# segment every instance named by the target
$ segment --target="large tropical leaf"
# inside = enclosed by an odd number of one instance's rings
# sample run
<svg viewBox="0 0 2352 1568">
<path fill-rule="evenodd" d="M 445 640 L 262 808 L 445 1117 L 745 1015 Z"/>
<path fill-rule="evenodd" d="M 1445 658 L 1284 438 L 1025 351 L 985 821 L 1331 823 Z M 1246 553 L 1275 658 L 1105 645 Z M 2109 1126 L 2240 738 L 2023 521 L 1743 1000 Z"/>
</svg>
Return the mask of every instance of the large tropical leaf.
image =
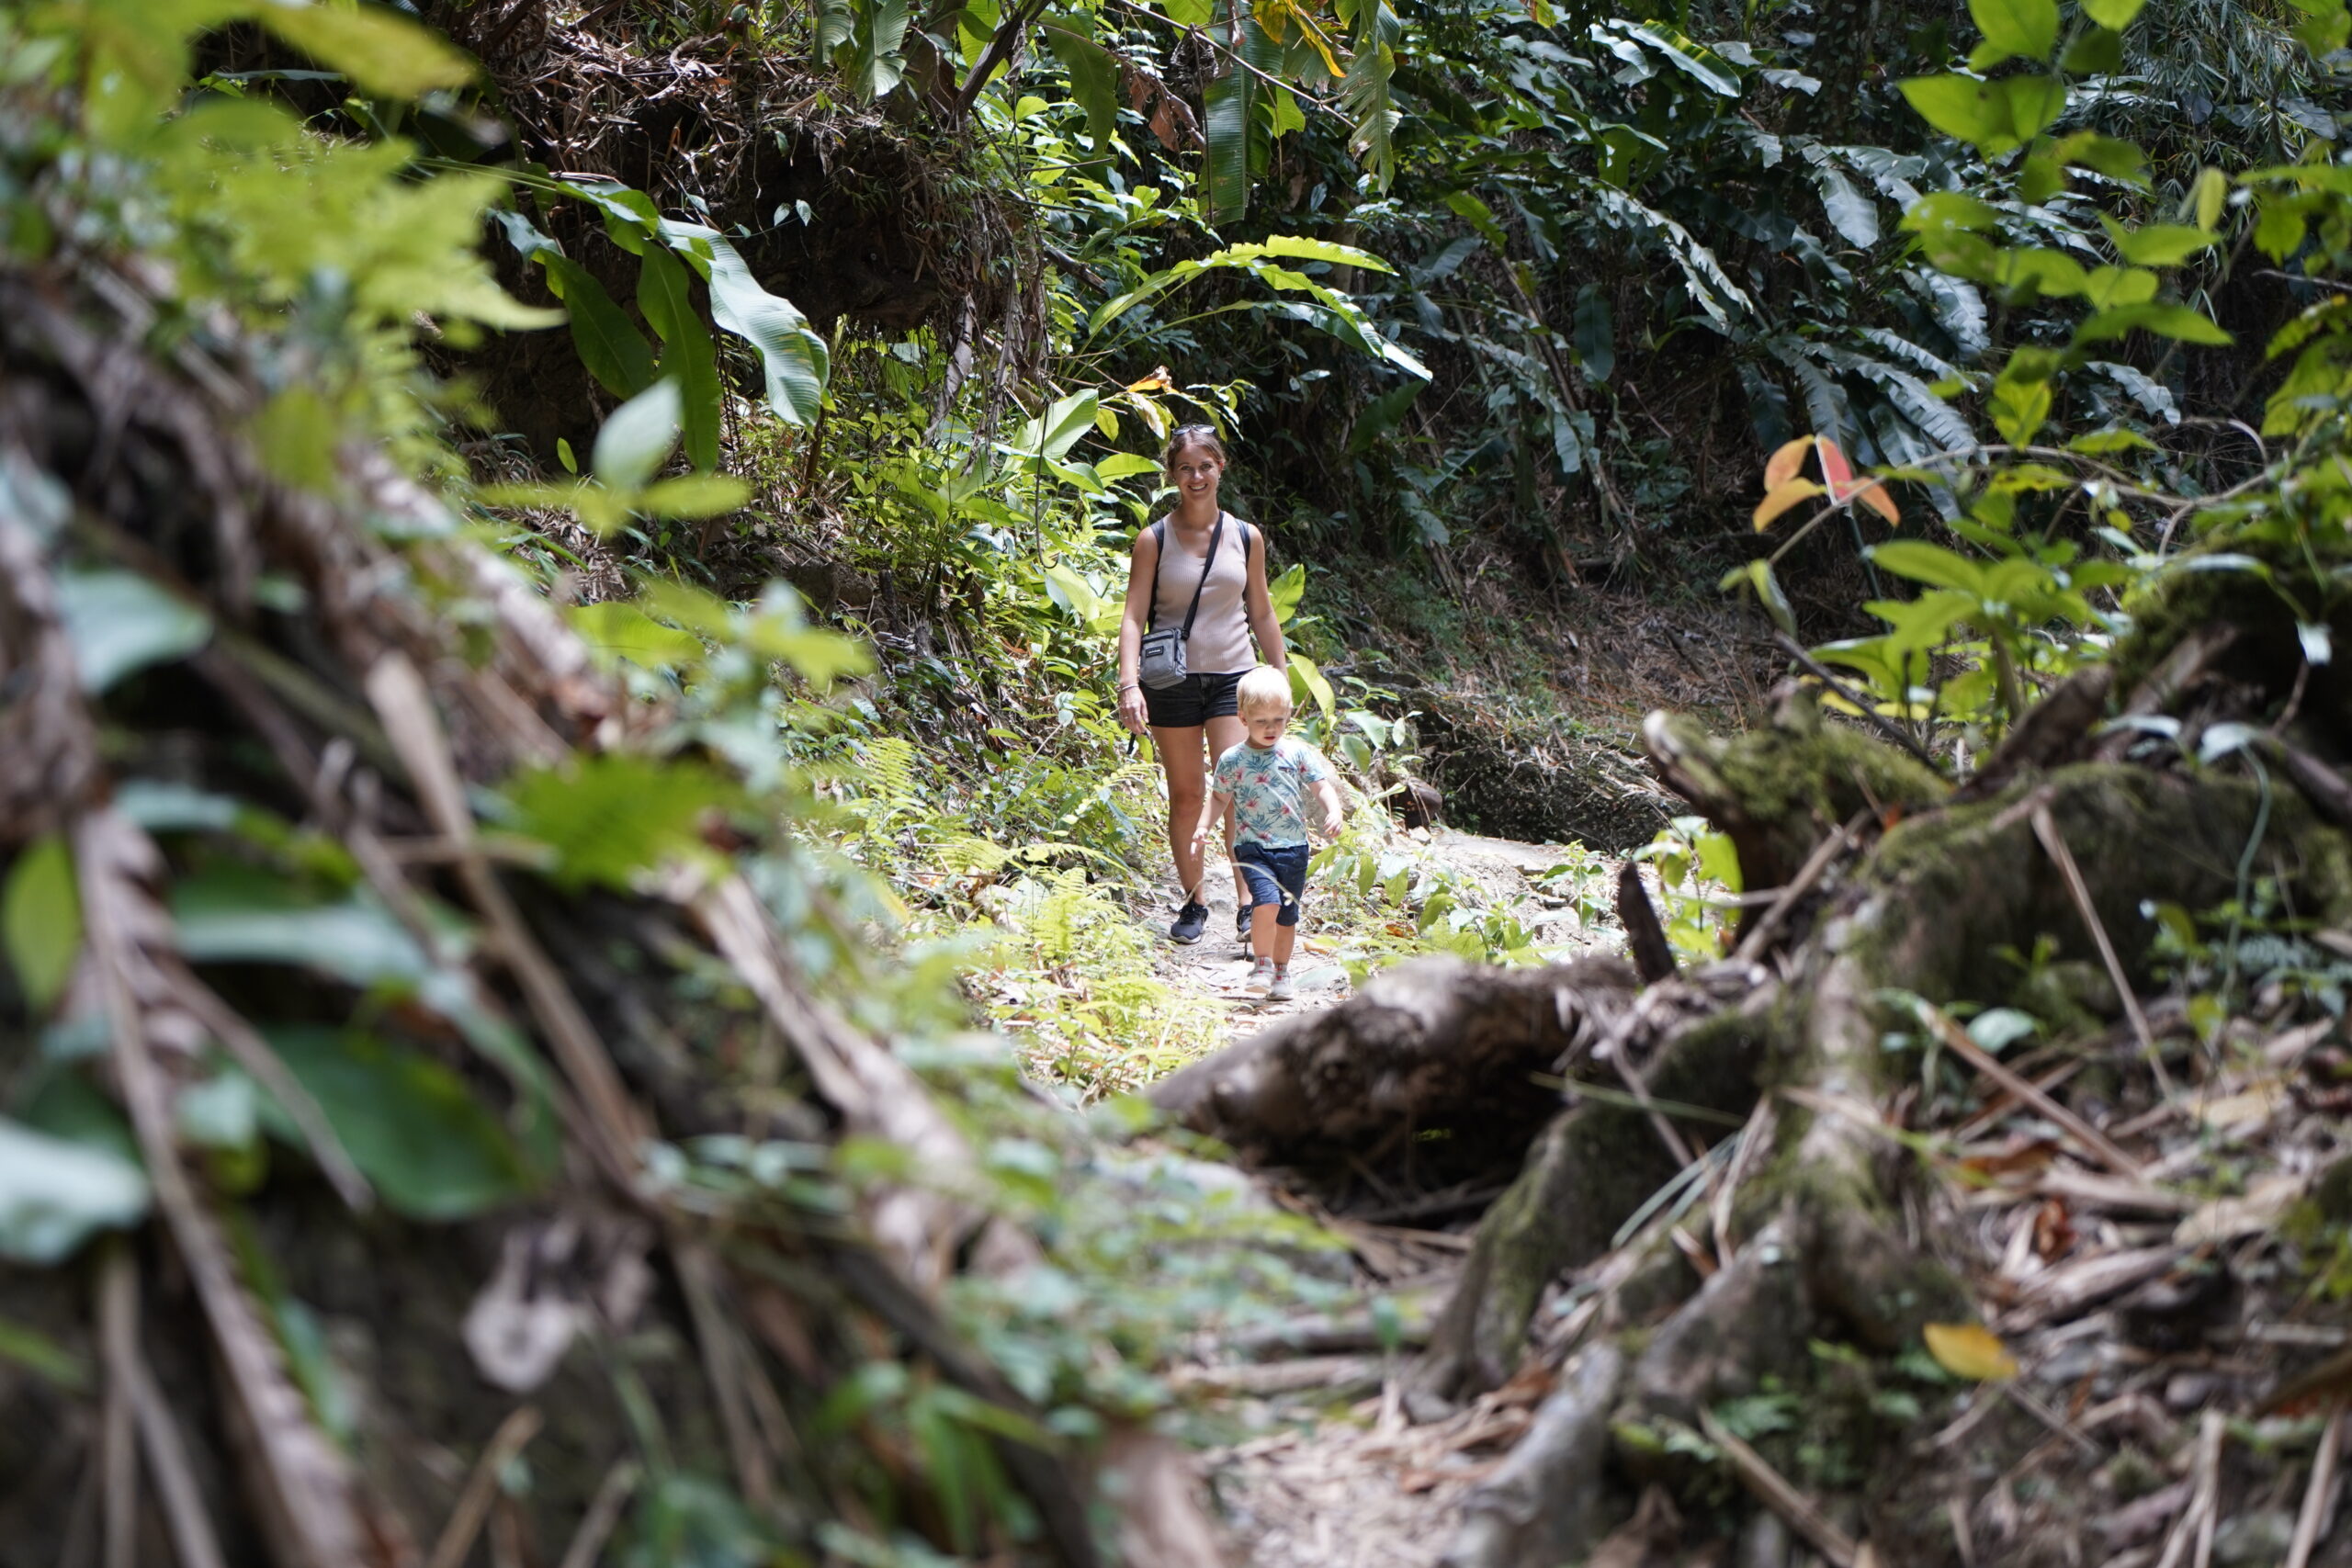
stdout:
<svg viewBox="0 0 2352 1568">
<path fill-rule="evenodd" d="M 1385 0 L 1358 0 L 1352 55 L 1340 85 L 1340 102 L 1351 123 L 1350 149 L 1372 173 L 1383 191 L 1392 183 L 1395 171 L 1394 134 L 1403 117 L 1395 105 L 1391 85 L 1396 67 L 1395 46 L 1402 37 L 1402 23 Z"/>
<path fill-rule="evenodd" d="M 1878 211 L 1870 198 L 1858 190 L 1843 172 L 1826 164 L 1816 167 L 1815 176 L 1832 228 L 1851 243 L 1863 249 L 1876 244 L 1881 235 Z"/>
<path fill-rule="evenodd" d="M 699 314 L 693 310 L 686 269 L 665 249 L 648 249 L 640 263 L 639 307 L 666 346 L 658 371 L 679 387 L 684 447 L 688 461 L 696 471 L 707 471 L 718 466 L 723 397 L 712 339 Z"/>
<path fill-rule="evenodd" d="M 603 388 L 616 397 L 630 398 L 642 391 L 654 378 L 654 355 L 646 340 L 599 282 L 576 263 L 551 248 L 538 251 L 535 257 L 545 269 L 549 288 L 566 305 L 573 342 L 586 368 Z"/>
<path fill-rule="evenodd" d="M 1386 273 L 1394 271 L 1387 263 L 1371 253 L 1330 241 L 1278 235 L 1261 241 L 1228 246 L 1204 258 L 1183 261 L 1146 277 L 1135 288 L 1098 307 L 1089 320 L 1090 336 L 1159 294 L 1209 269 L 1246 266 L 1255 271 L 1258 262 L 1274 258 L 1317 260 Z M 1280 269 L 1284 277 L 1302 277 L 1287 269 Z"/>
<path fill-rule="evenodd" d="M 533 1183 L 526 1167 L 498 1119 L 453 1069 L 416 1050 L 387 1044 L 358 1034 L 312 1028 L 275 1031 L 270 1043 L 292 1077 L 311 1097 L 354 1162 L 392 1209 L 414 1219 L 461 1219 L 526 1192 Z M 275 1134 L 299 1147 L 302 1143 L 297 1124 L 272 1102 L 266 1112 Z"/>
<path fill-rule="evenodd" d="M 845 47 L 835 54 L 853 90 L 868 100 L 885 96 L 901 82 L 904 71 L 903 44 L 910 19 L 908 0 L 852 0 L 853 27 Z"/>
<path fill-rule="evenodd" d="M 1755 310 L 1754 302 L 1730 276 L 1710 248 L 1697 241 L 1680 222 L 1614 188 L 1597 186 L 1590 191 L 1597 209 L 1616 225 L 1652 235 L 1662 242 L 1681 270 L 1693 299 L 1718 328 L 1729 328 L 1733 306 L 1745 314 Z"/>
<path fill-rule="evenodd" d="M 203 646 L 212 635 L 212 623 L 206 614 L 138 572 L 117 570 L 59 572 L 56 584 L 61 617 L 73 649 L 76 670 L 85 690 L 96 694 L 147 666 L 178 660 Z"/>
<path fill-rule="evenodd" d="M 427 28 L 390 8 L 347 0 L 277 0 L 250 7 L 250 15 L 277 35 L 322 63 L 345 74 L 364 92 L 401 98 L 414 98 L 432 89 L 464 86 L 474 76 L 475 67 L 466 56 Z"/>
<path fill-rule="evenodd" d="M 1215 227 L 1237 221 L 1247 210 L 1249 196 L 1249 144 L 1254 79 L 1237 67 L 1210 81 L 1204 89 L 1204 135 L 1205 142 L 1203 191 L 1207 220 Z"/>
<path fill-rule="evenodd" d="M 761 355 L 768 406 L 789 424 L 813 424 L 820 412 L 830 368 L 830 353 L 824 339 L 809 328 L 806 317 L 787 300 L 766 290 L 733 245 L 714 229 L 664 220 L 660 233 L 708 283 L 714 321 L 722 329 L 748 341 Z"/>
<path fill-rule="evenodd" d="M 96 1229 L 131 1226 L 143 1215 L 149 1201 L 149 1188 L 143 1172 L 129 1160 L 93 1143 L 71 1141 L 0 1118 L 0 1258 L 19 1264 L 46 1265 L 65 1258 Z"/>
<path fill-rule="evenodd" d="M 1090 138 L 1098 155 L 1108 153 L 1116 130 L 1118 63 L 1111 52 L 1091 36 L 1091 24 L 1080 12 L 1049 19 L 1040 27 L 1040 36 L 1068 73 L 1072 96 L 1085 113 Z"/>
</svg>

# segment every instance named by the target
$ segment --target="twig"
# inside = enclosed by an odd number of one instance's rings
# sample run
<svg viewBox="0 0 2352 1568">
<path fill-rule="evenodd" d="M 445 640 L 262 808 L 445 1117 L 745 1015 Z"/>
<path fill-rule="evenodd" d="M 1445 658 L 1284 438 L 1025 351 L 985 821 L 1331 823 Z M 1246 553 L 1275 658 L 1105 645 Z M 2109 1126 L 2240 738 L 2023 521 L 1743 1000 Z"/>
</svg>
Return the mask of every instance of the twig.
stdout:
<svg viewBox="0 0 2352 1568">
<path fill-rule="evenodd" d="M 2015 1109 L 2016 1100 L 2004 1090 L 1954 1129 L 1950 1136 L 1953 1145 L 1964 1145 Z M 2037 1089 L 2046 1091 L 2060 1086 L 2080 1072 L 2087 1058 L 2076 1057 L 2031 1080 Z M 2129 1135 L 2119 1129 L 2119 1135 Z"/>
<path fill-rule="evenodd" d="M 138 1277 L 134 1257 L 119 1246 L 107 1257 L 101 1277 L 100 1336 L 108 1370 L 110 1401 L 118 1389 L 128 1398 L 180 1568 L 225 1568 L 226 1561 L 204 1506 L 184 1441 L 169 1410 L 155 1387 L 139 1347 Z"/>
<path fill-rule="evenodd" d="M 1170 1374 L 1170 1382 L 1180 1390 L 1254 1395 L 1380 1387 L 1384 1363 L 1379 1356 L 1333 1355 L 1262 1363 L 1216 1366 L 1177 1367 Z"/>
<path fill-rule="evenodd" d="M 1678 1130 L 1652 1100 L 1645 1081 L 1632 1062 L 1625 1047 L 1625 1041 L 1621 1037 L 1610 1054 L 1611 1062 L 1657 1132 L 1670 1156 L 1675 1158 L 1679 1166 L 1687 1168 L 1696 1157 Z"/>
<path fill-rule="evenodd" d="M 1998 1384 L 2002 1393 L 2044 1426 L 2054 1435 L 2093 1459 L 2101 1458 L 2101 1450 L 2095 1441 L 2069 1424 L 2046 1404 L 2027 1392 L 2014 1380 Z"/>
<path fill-rule="evenodd" d="M 774 1493 L 767 1453 L 760 1441 L 748 1409 L 742 1379 L 751 1370 L 738 1367 L 738 1349 L 727 1314 L 720 1311 L 713 1289 L 718 1269 L 707 1246 L 690 1239 L 675 1222 L 667 1226 L 669 1247 L 676 1262 L 682 1292 L 684 1295 L 742 1495 L 754 1507 L 766 1508 Z"/>
<path fill-rule="evenodd" d="M 610 1179 L 625 1191 L 633 1190 L 641 1123 L 608 1054 L 559 972 L 542 951 L 476 844 L 473 817 L 424 679 L 403 655 L 390 652 L 379 659 L 366 679 L 367 691 L 430 821 L 440 834 L 466 850 L 458 872 L 476 908 L 492 922 L 503 959 L 513 973 L 587 1112 L 590 1145 Z"/>
<path fill-rule="evenodd" d="M 1745 1486 L 1810 1543 L 1827 1560 L 1832 1568 L 1854 1568 L 1859 1546 L 1744 1442 L 1728 1431 L 1711 1411 L 1702 1408 L 1699 1416 L 1703 1435 L 1725 1454 Z"/>
<path fill-rule="evenodd" d="M 2175 1089 L 2163 1062 L 2150 1024 L 2109 938 L 2097 912 L 2087 885 L 2045 803 L 2034 807 L 2031 818 L 2034 833 L 2059 871 L 2078 912 L 2087 928 L 2148 1061 L 2161 1095 L 2169 1099 Z"/>
<path fill-rule="evenodd" d="M 2145 1168 L 2076 1114 L 1991 1055 L 1946 1014 L 1931 1005 L 1922 1004 L 1921 1013 L 1942 1043 L 2009 1094 L 2060 1126 L 2098 1159 L 2121 1175 L 2139 1179 Z"/>
<path fill-rule="evenodd" d="M 226 1560 L 205 1509 L 186 1444 L 174 1416 L 142 1369 L 133 1387 L 143 1451 L 156 1482 L 181 1568 L 225 1568 Z"/>
<path fill-rule="evenodd" d="M 602 1549 L 618 1522 L 620 1515 L 642 1474 L 636 1462 L 626 1458 L 616 1461 L 605 1474 L 560 1562 L 559 1568 L 594 1568 Z"/>
<path fill-rule="evenodd" d="M 1711 1198 L 1710 1210 L 1714 1247 L 1720 1267 L 1729 1268 L 1736 1251 L 1729 1237 L 1732 1210 L 1749 1159 L 1755 1149 L 1769 1142 L 1777 1118 L 1774 1098 L 1769 1094 L 1760 1096 L 1753 1112 L 1742 1129 L 1730 1165 L 1724 1169 Z"/>
<path fill-rule="evenodd" d="M 2318 1541 L 2339 1456 L 2345 1405 L 2341 1399 L 2330 1403 L 2285 1568 L 2307 1568 Z"/>
<path fill-rule="evenodd" d="M 295 1124 L 319 1169 L 350 1209 L 362 1213 L 373 1207 L 374 1192 L 316 1100 L 251 1024 L 192 976 L 179 987 L 180 997 L 243 1070 L 266 1089 Z"/>
<path fill-rule="evenodd" d="M 122 1365 L 129 1354 L 119 1348 L 135 1332 L 135 1280 L 119 1247 L 100 1280 L 98 1307 L 103 1350 L 109 1368 L 102 1429 L 101 1448 L 104 1476 L 103 1534 L 105 1568 L 132 1568 L 135 1562 L 138 1472 L 135 1441 L 135 1393 Z"/>
<path fill-rule="evenodd" d="M 517 1407 L 503 1420 L 478 1459 L 428 1562 L 427 1568 L 460 1568 L 495 1498 L 500 1474 L 539 1430 L 543 1419 L 536 1406 L 527 1404 Z"/>
<path fill-rule="evenodd" d="M 1931 754 L 1904 729 L 1876 711 L 1864 697 L 1853 692 L 1792 637 L 1775 628 L 1772 639 L 1787 655 L 1854 709 L 1863 720 L 1940 776 L 1942 773 Z"/>
<path fill-rule="evenodd" d="M 80 878 L 89 956 L 112 1039 L 112 1058 L 160 1215 L 165 1222 L 209 1325 L 237 1407 L 252 1437 L 253 1483 L 273 1505 L 286 1529 L 292 1560 L 311 1564 L 338 1564 L 364 1558 L 355 1481 L 348 1465 L 315 1426 L 283 1367 L 276 1344 L 238 1280 L 224 1242 L 182 1166 L 168 1085 L 148 1044 L 148 1023 L 130 980 L 141 957 L 135 934 L 148 919 L 122 861 L 144 837 L 108 807 L 83 816 L 74 829 L 74 859 Z"/>
<path fill-rule="evenodd" d="M 1812 889 L 1868 820 L 1867 809 L 1836 829 L 1830 837 L 1815 847 L 1796 874 L 1741 941 L 1733 956 L 1737 961 L 1756 963 L 1798 900 Z"/>
<path fill-rule="evenodd" d="M 2194 1481 L 2190 1501 L 2175 1524 L 2156 1568 L 2179 1568 L 2193 1545 L 2199 1568 L 2209 1561 L 2217 1509 L 2221 1450 L 2225 1420 L 2219 1411 L 2208 1411 L 2201 1416 L 2192 1471 Z"/>
</svg>

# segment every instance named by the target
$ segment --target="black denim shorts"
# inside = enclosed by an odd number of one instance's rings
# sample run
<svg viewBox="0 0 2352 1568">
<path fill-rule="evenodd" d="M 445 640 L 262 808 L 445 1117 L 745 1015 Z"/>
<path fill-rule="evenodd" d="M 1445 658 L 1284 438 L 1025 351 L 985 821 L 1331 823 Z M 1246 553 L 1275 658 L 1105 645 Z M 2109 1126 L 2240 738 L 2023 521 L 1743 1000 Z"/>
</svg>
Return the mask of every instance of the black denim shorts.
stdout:
<svg viewBox="0 0 2352 1568">
<path fill-rule="evenodd" d="M 1237 716 L 1237 688 L 1243 672 L 1227 673 L 1191 673 L 1179 684 L 1165 688 L 1142 687 L 1149 726 L 1156 728 L 1200 728 L 1212 716 Z"/>
<path fill-rule="evenodd" d="M 1245 840 L 1234 847 L 1232 858 L 1250 886 L 1250 905 L 1279 904 L 1278 926 L 1297 925 L 1312 852 L 1309 845 L 1266 845 Z"/>
</svg>

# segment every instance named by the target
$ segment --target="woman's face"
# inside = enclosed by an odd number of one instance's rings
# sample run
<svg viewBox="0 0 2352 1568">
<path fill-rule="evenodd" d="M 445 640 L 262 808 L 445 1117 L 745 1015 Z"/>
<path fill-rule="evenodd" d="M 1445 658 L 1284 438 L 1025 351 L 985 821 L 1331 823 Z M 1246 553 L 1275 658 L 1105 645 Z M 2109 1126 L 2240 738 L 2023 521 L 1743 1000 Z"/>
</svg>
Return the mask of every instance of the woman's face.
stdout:
<svg viewBox="0 0 2352 1568">
<path fill-rule="evenodd" d="M 1224 464 L 1207 446 L 1195 443 L 1181 447 L 1170 460 L 1167 476 L 1180 494 L 1187 498 L 1213 499 L 1216 493 Z"/>
</svg>

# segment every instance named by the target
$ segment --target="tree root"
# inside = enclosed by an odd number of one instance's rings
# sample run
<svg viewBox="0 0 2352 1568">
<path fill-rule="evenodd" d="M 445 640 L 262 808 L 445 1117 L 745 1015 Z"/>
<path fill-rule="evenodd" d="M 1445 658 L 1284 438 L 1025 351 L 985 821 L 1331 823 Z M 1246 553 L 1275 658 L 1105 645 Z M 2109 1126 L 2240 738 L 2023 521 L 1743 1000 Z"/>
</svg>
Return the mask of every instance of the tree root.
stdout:
<svg viewBox="0 0 2352 1568">
<path fill-rule="evenodd" d="M 1677 1173 L 1677 1166 L 1643 1109 L 1615 1097 L 1588 1101 L 1556 1117 L 1532 1147 L 1519 1180 L 1488 1211 L 1455 1289 L 1433 1330 L 1430 1346 L 1408 1380 L 1408 1408 L 1424 1419 L 1441 1415 L 1456 1400 L 1502 1383 L 1519 1357 L 1531 1318 L 1546 1283 L 1559 1272 L 1591 1261 L 1610 1250 L 1617 1228 Z M 1765 1034 L 1758 1021 L 1738 1013 L 1716 1014 L 1669 1037 L 1645 1071 L 1653 1101 L 1668 1101 L 1737 1117 L 1752 1104 Z M 1653 1006 L 1668 996 L 1705 996 L 1695 983 L 1655 987 L 1644 1000 Z"/>
<path fill-rule="evenodd" d="M 1609 1399 L 1616 1474 L 1688 1491 L 1701 1414 L 1771 1387 L 1798 1393 L 1842 1374 L 1809 1349 L 1821 1340 L 1883 1356 L 1919 1343 L 1927 1323 L 1973 1321 L 1976 1308 L 1961 1279 L 1908 1238 L 1901 1219 L 1914 1168 L 1877 1111 L 1892 1064 L 1883 1041 L 1908 1019 L 1888 998 L 1894 987 L 1934 1003 L 2007 998 L 2027 977 L 2000 954 L 2054 938 L 2061 957 L 2092 957 L 2093 937 L 2059 870 L 2037 843 L 2032 821 L 2045 812 L 2074 855 L 2125 973 L 2144 974 L 2154 923 L 2141 911 L 2148 902 L 2206 909 L 2236 894 L 2249 866 L 2274 879 L 2299 911 L 2335 919 L 2352 899 L 2352 850 L 2291 792 L 2246 778 L 2177 776 L 2115 763 L 2082 763 L 2038 776 L 2032 758 L 1998 798 L 1948 807 L 1897 821 L 1782 953 L 1776 984 L 1751 970 L 1705 991 L 1706 971 L 1651 987 L 1600 1049 L 1644 1066 L 1634 1094 L 1590 1100 L 1556 1119 L 1536 1142 L 1519 1181 L 1488 1213 L 1461 1279 L 1409 1380 L 1407 1409 L 1424 1419 L 1510 1375 L 1542 1292 L 1562 1271 L 1599 1260 L 1624 1221 L 1679 1173 L 1644 1100 L 1742 1111 L 1763 1091 L 1786 1099 L 1770 1156 L 1737 1201 L 1718 1209 L 1721 1267 L 1655 1326 L 1604 1313 L 1618 1337 L 1585 1352 L 1579 1374 L 1622 1354 L 1624 1371 Z M 1859 772 L 1838 746 L 1811 749 L 1785 726 L 1734 744 L 1676 741 L 1673 770 L 1717 818 L 1741 821 L 1783 872 L 1832 828 L 1846 788 L 1873 794 L 1896 775 Z M 1569 1559 L 1595 1548 L 1603 1465 L 1595 1445 L 1575 1439 L 1594 1423 L 1588 1385 L 1572 1377 L 1552 1432 L 1475 1507 L 1449 1562 L 1465 1568 Z M 1527 1513 L 1515 1501 L 1538 1472 L 1558 1507 Z M 1772 762 L 1844 773 L 1845 784 L 1770 774 Z M 2053 754 L 2079 742 L 2080 726 L 2060 715 Z M 1771 779 L 1772 811 L 1758 809 L 1756 780 Z"/>
<path fill-rule="evenodd" d="M 1603 1342 L 1584 1352 L 1563 1374 L 1559 1384 L 1537 1409 L 1531 1427 L 1499 1471 L 1463 1499 L 1464 1519 L 1440 1568 L 1545 1568 L 1582 1559 L 1601 1532 L 1602 1464 L 1609 1452 L 1609 1423 L 1625 1377 L 1626 1357 L 1615 1343 Z"/>
</svg>

